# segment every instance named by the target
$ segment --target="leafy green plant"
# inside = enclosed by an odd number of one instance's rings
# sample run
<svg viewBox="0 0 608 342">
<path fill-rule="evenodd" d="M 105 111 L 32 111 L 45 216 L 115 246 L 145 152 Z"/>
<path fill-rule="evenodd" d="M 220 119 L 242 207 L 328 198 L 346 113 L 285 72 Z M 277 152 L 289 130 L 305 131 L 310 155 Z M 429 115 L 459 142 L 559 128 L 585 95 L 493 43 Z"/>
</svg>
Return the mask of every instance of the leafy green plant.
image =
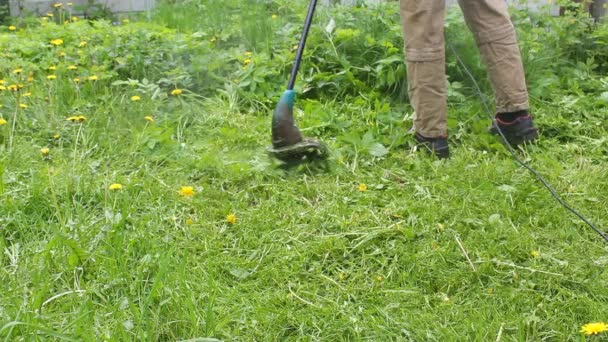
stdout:
<svg viewBox="0 0 608 342">
<path fill-rule="evenodd" d="M 306 7 L 305 1 L 162 1 L 147 21 L 113 24 L 105 20 L 60 22 L 34 17 L 16 18 L 15 29 L 0 32 L 0 336 L 4 340 L 151 340 L 158 341 L 321 340 L 436 341 L 469 340 L 580 340 L 586 323 L 606 321 L 607 276 L 606 246 L 576 218 L 555 206 L 551 197 L 511 159 L 497 139 L 486 132 L 489 125 L 477 94 L 450 52 L 447 57 L 451 161 L 438 161 L 418 152 L 408 132 L 415 112 L 408 103 L 396 1 L 377 7 L 320 7 L 298 81 L 295 116 L 304 134 L 322 139 L 332 151 L 328 168 L 282 171 L 268 157 L 270 114 L 286 84 Z M 526 67 L 534 114 L 543 135 L 538 144 L 518 151 L 574 206 L 602 227 L 606 227 L 607 96 L 604 44 L 590 44 L 585 35 L 605 39 L 606 25 L 571 24 L 572 14 L 558 19 L 523 11 L 513 11 Z M 490 89 L 473 40 L 457 10 L 448 12 L 446 33 L 489 97 Z"/>
<path fill-rule="evenodd" d="M 0 3 L 0 24 L 5 25 L 9 24 L 10 13 L 9 10 L 9 5 L 8 0 L 1 0 Z"/>
<path fill-rule="evenodd" d="M 91 20 L 105 20 L 116 21 L 116 15 L 112 12 L 111 8 L 102 2 L 97 0 L 88 0 L 83 4 L 78 4 L 74 6 L 74 10 L 79 13 L 83 14 L 84 18 Z"/>
</svg>

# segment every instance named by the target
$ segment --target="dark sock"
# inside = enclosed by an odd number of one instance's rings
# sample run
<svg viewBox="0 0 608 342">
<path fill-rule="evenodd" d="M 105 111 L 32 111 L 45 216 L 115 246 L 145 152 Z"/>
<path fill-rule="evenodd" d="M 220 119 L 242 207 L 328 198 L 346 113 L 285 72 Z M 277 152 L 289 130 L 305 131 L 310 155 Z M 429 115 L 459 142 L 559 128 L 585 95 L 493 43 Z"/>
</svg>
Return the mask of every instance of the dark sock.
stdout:
<svg viewBox="0 0 608 342">
<path fill-rule="evenodd" d="M 528 114 L 528 110 L 520 110 L 520 111 L 501 113 L 496 114 L 496 118 L 497 118 L 504 122 L 512 122 L 518 118 L 520 117 L 527 116 Z"/>
<path fill-rule="evenodd" d="M 448 136 L 431 137 L 427 137 L 422 135 L 417 132 L 415 134 L 419 140 L 428 141 L 435 141 L 441 139 L 446 139 L 447 137 Z"/>
</svg>

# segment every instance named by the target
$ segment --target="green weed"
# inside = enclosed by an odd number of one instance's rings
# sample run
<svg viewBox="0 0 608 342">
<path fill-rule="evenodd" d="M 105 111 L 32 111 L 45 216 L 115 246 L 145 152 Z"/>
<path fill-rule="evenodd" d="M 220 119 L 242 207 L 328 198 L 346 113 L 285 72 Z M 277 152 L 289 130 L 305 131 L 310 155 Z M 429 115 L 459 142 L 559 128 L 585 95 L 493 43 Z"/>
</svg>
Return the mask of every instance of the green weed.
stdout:
<svg viewBox="0 0 608 342">
<path fill-rule="evenodd" d="M 305 9 L 304 4 L 282 1 L 166 1 L 151 16 L 153 20 L 112 25 L 105 21 L 80 21 L 57 24 L 34 18 L 14 22 L 18 30 L 1 33 L 0 188 L 0 337 L 6 341 L 239 340 L 368 340 L 447 341 L 470 340 L 549 341 L 582 340 L 581 325 L 605 320 L 608 305 L 606 245 L 585 225 L 557 205 L 548 193 L 527 173 L 514 163 L 496 138 L 485 133 L 489 123 L 468 80 L 449 54 L 450 130 L 454 158 L 442 163 L 417 152 L 407 133 L 414 114 L 407 101 L 396 3 L 373 7 L 319 9 L 298 82 L 297 119 L 305 134 L 323 139 L 331 149 L 330 169 L 281 170 L 265 155 L 270 133 L 270 113 L 286 82 Z M 570 22 L 579 14 L 556 19 L 518 11 L 514 15 L 529 78 L 534 115 L 543 133 L 540 143 L 519 152 L 555 186 L 566 200 L 601 227 L 606 227 L 608 82 L 605 59 L 606 24 L 592 26 Z M 480 81 L 486 76 L 458 11 L 448 14 L 447 35 Z"/>
</svg>

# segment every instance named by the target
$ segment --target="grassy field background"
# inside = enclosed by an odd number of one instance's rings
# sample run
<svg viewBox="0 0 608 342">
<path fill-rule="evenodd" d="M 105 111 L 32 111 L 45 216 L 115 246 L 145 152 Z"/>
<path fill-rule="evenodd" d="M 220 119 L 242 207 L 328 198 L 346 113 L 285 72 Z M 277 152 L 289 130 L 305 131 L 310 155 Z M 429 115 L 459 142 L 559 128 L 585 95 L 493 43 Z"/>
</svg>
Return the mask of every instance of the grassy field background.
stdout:
<svg viewBox="0 0 608 342">
<path fill-rule="evenodd" d="M 496 138 L 485 133 L 490 122 L 453 56 L 449 56 L 451 161 L 437 161 L 415 149 L 408 131 L 414 114 L 406 99 L 397 4 L 376 7 L 320 9 L 298 83 L 297 119 L 305 134 L 323 139 L 331 149 L 330 167 L 282 171 L 266 155 L 270 131 L 270 114 L 286 82 L 305 7 L 285 1 L 198 1 L 161 3 L 148 18 L 91 22 L 73 19 L 68 9 L 57 9 L 53 17 L 17 19 L 0 34 L 2 88 L 0 100 L 0 338 L 9 341 L 63 340 L 246 341 L 302 340 L 521 341 L 561 341 L 585 339 L 579 331 L 584 323 L 608 321 L 608 247 L 590 228 L 559 206 L 531 175 L 516 165 Z M 608 226 L 608 137 L 607 25 L 592 25 L 579 14 L 557 19 L 513 10 L 530 84 L 533 112 L 543 135 L 539 144 L 517 152 L 549 180 L 566 200 L 603 229 Z M 448 35 L 491 98 L 483 67 L 457 9 L 447 15 Z M 605 335 L 588 337 L 590 341 L 607 340 Z"/>
</svg>

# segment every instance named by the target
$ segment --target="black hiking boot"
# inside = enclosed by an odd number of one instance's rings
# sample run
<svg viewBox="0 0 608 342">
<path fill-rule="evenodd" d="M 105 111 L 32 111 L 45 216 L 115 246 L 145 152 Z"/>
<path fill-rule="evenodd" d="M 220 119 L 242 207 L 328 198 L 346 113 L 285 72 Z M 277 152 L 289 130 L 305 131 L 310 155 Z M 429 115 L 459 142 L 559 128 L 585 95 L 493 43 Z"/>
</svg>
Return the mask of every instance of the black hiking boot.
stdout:
<svg viewBox="0 0 608 342">
<path fill-rule="evenodd" d="M 526 111 L 519 111 L 521 112 L 497 114 L 495 120 L 490 129 L 490 133 L 500 135 L 499 130 L 501 131 L 510 145 L 514 147 L 523 144 L 530 143 L 538 138 L 538 130 L 534 125 L 531 115 Z"/>
<path fill-rule="evenodd" d="M 423 136 L 416 132 L 415 138 L 418 143 L 418 146 L 424 146 L 428 152 L 433 154 L 439 159 L 446 159 L 450 157 L 448 142 L 446 137 L 428 138 Z"/>
</svg>

